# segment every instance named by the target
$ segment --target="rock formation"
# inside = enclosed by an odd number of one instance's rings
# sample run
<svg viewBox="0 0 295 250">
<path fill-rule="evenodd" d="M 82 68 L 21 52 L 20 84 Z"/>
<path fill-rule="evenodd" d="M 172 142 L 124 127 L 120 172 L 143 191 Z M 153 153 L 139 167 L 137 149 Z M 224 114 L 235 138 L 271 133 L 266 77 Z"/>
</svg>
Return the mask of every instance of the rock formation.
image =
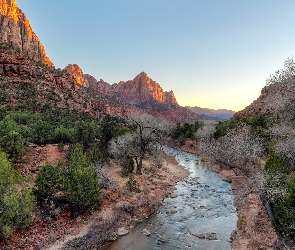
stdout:
<svg viewBox="0 0 295 250">
<path fill-rule="evenodd" d="M 85 80 L 83 72 L 79 65 L 75 64 L 70 64 L 64 69 L 70 76 L 70 77 L 74 78 L 77 84 L 82 86 L 84 87 L 88 87 L 88 86 Z"/>
<path fill-rule="evenodd" d="M 37 36 L 33 31 L 30 25 L 29 21 L 21 9 L 18 8 L 15 0 L 0 0 L 0 36 L 2 41 L 7 43 L 13 47 L 36 61 L 40 62 L 48 66 L 53 66 L 53 64 L 47 55 L 46 55 L 44 47 Z"/>
<path fill-rule="evenodd" d="M 132 80 L 111 85 L 102 80 L 98 81 L 90 75 L 84 74 L 81 68 L 76 64 L 70 64 L 62 71 L 53 68 L 50 70 L 40 64 L 39 65 L 27 59 L 27 57 L 48 66 L 55 66 L 46 55 L 44 47 L 32 29 L 29 21 L 23 12 L 17 7 L 16 0 L 0 0 L 0 48 L 2 57 L 0 61 L 0 75 L 7 77 L 19 77 L 26 78 L 29 82 L 34 82 L 41 78 L 46 79 L 47 83 L 64 90 L 69 89 L 69 90 L 81 93 L 82 89 L 87 89 L 87 93 L 95 92 L 92 96 L 94 98 L 87 108 L 92 114 L 94 109 L 113 114 L 123 115 L 129 112 L 130 110 L 139 108 L 158 116 L 159 115 L 170 120 L 178 121 L 194 119 L 195 115 L 188 110 L 179 106 L 174 95 L 173 91 L 165 92 L 159 84 L 153 80 L 143 71 Z M 20 53 L 15 52 L 7 53 L 7 44 Z M 79 106 L 74 108 L 80 109 L 83 107 Z M 77 98 L 74 94 L 73 99 Z M 129 106 L 131 104 L 137 107 Z"/>
<path fill-rule="evenodd" d="M 88 74 L 84 74 L 84 76 L 83 74 L 84 80 L 86 84 L 87 87 L 88 85 L 88 88 L 93 89 L 91 90 L 97 91 L 97 80 L 92 76 Z"/>
<path fill-rule="evenodd" d="M 53 68 L 43 67 L 37 63 L 29 59 L 22 54 L 14 50 L 1 48 L 2 44 L 0 42 L 0 85 L 3 89 L 7 88 L 6 90 L 9 102 L 5 104 L 10 104 L 16 107 L 23 101 L 27 101 L 26 98 L 33 98 L 36 102 L 39 109 L 48 104 L 55 108 L 75 110 L 79 112 L 86 112 L 94 115 L 99 116 L 103 113 L 107 113 L 112 115 L 123 116 L 137 109 L 123 101 L 113 97 L 111 97 L 88 88 L 83 88 L 71 74 L 65 70 L 61 70 Z M 18 87 L 22 85 L 32 86 L 36 89 L 35 96 L 26 97 L 18 94 Z M 2 83 L 9 84 L 6 88 Z M 0 102 L 4 102 L 0 98 Z M 86 91 L 91 93 L 89 95 Z"/>
<path fill-rule="evenodd" d="M 194 113 L 188 109 L 178 105 L 175 97 L 173 91 L 165 92 L 160 85 L 149 77 L 144 71 L 139 74 L 133 80 L 123 81 L 111 85 L 101 79 L 98 81 L 92 76 L 84 73 L 84 80 L 88 88 L 87 92 L 92 96 L 107 96 L 111 99 L 127 103 L 135 109 L 140 109 L 148 113 L 157 117 L 160 117 L 173 122 L 187 122 L 194 121 L 199 118 L 198 114 Z M 113 106 L 108 106 L 107 110 L 108 110 Z M 99 105 L 104 105 L 101 101 Z"/>
<path fill-rule="evenodd" d="M 173 91 L 168 92 L 164 92 L 161 86 L 156 82 L 149 77 L 145 72 L 141 72 L 140 74 L 136 76 L 133 80 L 131 80 L 124 82 L 122 81 L 117 84 L 113 84 L 111 89 L 112 95 L 121 98 L 127 102 L 135 105 L 139 105 L 149 100 L 154 100 L 162 104 L 169 104 L 178 105 L 174 95 Z"/>
<path fill-rule="evenodd" d="M 111 86 L 110 84 L 106 82 L 101 79 L 98 81 L 92 76 L 88 74 L 84 74 L 84 79 L 86 83 L 86 84 L 89 88 L 90 89 L 95 90 L 93 91 L 98 91 L 99 93 L 110 94 Z"/>
</svg>

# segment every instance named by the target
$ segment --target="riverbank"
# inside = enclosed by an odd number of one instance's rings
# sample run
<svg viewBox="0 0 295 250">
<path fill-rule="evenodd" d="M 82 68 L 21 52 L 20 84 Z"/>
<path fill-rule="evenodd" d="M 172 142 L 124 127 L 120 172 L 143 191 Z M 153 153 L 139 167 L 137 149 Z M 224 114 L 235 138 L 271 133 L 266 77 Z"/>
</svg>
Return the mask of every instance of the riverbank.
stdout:
<svg viewBox="0 0 295 250">
<path fill-rule="evenodd" d="M 47 221 L 38 217 L 28 229 L 17 231 L 7 242 L 11 249 L 48 249 L 52 250 L 61 249 L 93 249 L 106 244 L 106 242 L 115 240 L 119 234 L 123 234 L 148 217 L 158 209 L 165 197 L 174 195 L 174 187 L 176 183 L 188 176 L 188 172 L 177 164 L 174 157 L 162 154 L 163 166 L 159 168 L 146 159 L 144 163 L 143 176 L 134 175 L 136 180 L 139 184 L 140 192 L 129 192 L 125 187 L 128 177 L 120 177 L 120 166 L 112 164 L 102 168 L 103 175 L 107 177 L 111 183 L 110 187 L 102 192 L 102 204 L 99 210 L 90 215 L 84 213 L 75 220 L 71 219 L 69 212 L 63 212 L 57 220 Z M 234 200 L 239 218 L 237 228 L 232 234 L 232 243 L 233 249 L 269 249 L 277 249 L 275 243 L 277 239 L 268 217 L 259 197 L 259 193 L 253 182 L 237 170 L 229 172 L 225 169 L 210 163 L 210 159 L 202 157 L 213 171 L 218 172 L 222 178 L 231 178 L 226 181 L 231 181 L 234 194 Z M 47 147 L 37 147 L 31 153 L 34 157 L 33 165 L 38 169 L 45 161 L 55 161 L 62 156 L 56 146 L 51 145 Z M 200 155 L 192 141 L 178 147 L 182 150 Z M 28 167 L 22 167 L 22 172 L 30 171 Z"/>
<path fill-rule="evenodd" d="M 246 176 L 242 171 L 236 168 L 231 170 L 226 166 L 221 166 L 214 163 L 214 159 L 204 155 L 197 149 L 195 141 L 187 140 L 184 144 L 180 145 L 174 144 L 169 144 L 172 146 L 181 150 L 199 155 L 202 157 L 202 161 L 213 171 L 219 173 L 219 176 L 226 181 L 231 182 L 234 198 L 234 204 L 237 210 L 238 217 L 237 228 L 233 231 L 231 236 L 232 240 L 232 249 L 236 250 L 277 249 L 285 249 L 279 242 L 278 237 L 273 227 L 270 219 L 260 197 L 259 191 L 251 179 Z"/>
<path fill-rule="evenodd" d="M 110 181 L 111 185 L 108 190 L 104 190 L 102 196 L 102 204 L 99 211 L 94 212 L 88 220 L 75 235 L 67 235 L 46 249 L 52 250 L 61 249 L 105 249 L 109 243 L 115 240 L 122 235 L 128 233 L 134 226 L 147 218 L 155 212 L 161 205 L 165 197 L 174 196 L 174 187 L 177 182 L 182 180 L 189 175 L 188 171 L 179 166 L 173 157 L 162 154 L 163 162 L 161 167 L 154 166 L 149 160 L 145 160 L 143 166 L 143 175 L 134 175 L 140 189 L 137 193 L 126 190 L 126 183 L 129 177 L 122 177 L 120 174 L 121 167 L 115 164 L 112 164 L 103 168 L 103 173 Z"/>
<path fill-rule="evenodd" d="M 52 209 L 59 213 L 56 218 L 46 217 L 42 211 L 35 211 L 34 220 L 28 228 L 24 229 L 20 229 L 13 233 L 6 241 L 0 242 L 0 249 L 29 250 L 38 249 L 42 250 L 49 249 L 53 250 L 60 249 L 96 249 L 100 246 L 104 246 L 108 240 L 115 240 L 118 236 L 118 228 L 123 228 L 128 230 L 155 212 L 162 203 L 163 199 L 168 196 L 173 194 L 175 183 L 184 179 L 189 173 L 177 164 L 174 157 L 168 156 L 159 152 L 163 160 L 162 167 L 157 167 L 148 159 L 144 161 L 143 172 L 142 176 L 133 175 L 139 184 L 140 192 L 131 192 L 126 189 L 126 183 L 129 177 L 121 177 L 120 173 L 121 167 L 113 163 L 102 166 L 102 174 L 108 181 L 109 187 L 101 192 L 102 204 L 96 212 L 82 214 L 75 220 L 71 218 L 70 211 L 53 207 Z M 35 147 L 25 155 L 30 161 L 19 166 L 19 171 L 24 175 L 30 173 L 35 174 L 45 162 L 50 162 L 54 165 L 59 160 L 67 156 L 68 152 L 68 148 L 66 146 L 63 152 L 58 151 L 57 145 L 49 145 L 42 147 Z"/>
<path fill-rule="evenodd" d="M 232 249 L 235 250 L 278 249 L 285 249 L 278 245 L 278 238 L 276 233 L 272 226 L 271 222 L 268 216 L 266 209 L 263 205 L 260 198 L 259 190 L 249 178 L 243 174 L 243 172 L 238 169 L 234 169 L 230 170 L 222 170 L 219 174 L 221 178 L 231 182 L 231 184 L 234 196 L 234 204 L 237 210 L 238 216 L 237 229 L 233 231 L 231 235 L 232 241 Z"/>
<path fill-rule="evenodd" d="M 170 155 L 174 155 L 178 163 L 190 172 L 190 175 L 183 181 L 177 183 L 174 192 L 176 196 L 172 198 L 165 199 L 162 205 L 153 216 L 142 222 L 127 235 L 120 238 L 110 246 L 109 250 L 136 249 L 146 250 L 155 249 L 161 250 L 182 249 L 212 249 L 227 250 L 231 249 L 230 238 L 231 233 L 236 227 L 237 217 L 236 210 L 233 204 L 233 193 L 232 195 L 230 184 L 221 180 L 216 173 L 209 171 L 207 167 L 199 164 L 199 156 L 169 147 L 163 147 L 164 151 Z M 152 234 L 148 237 L 141 233 L 146 230 Z"/>
<path fill-rule="evenodd" d="M 240 170 L 236 168 L 230 170 L 227 166 L 213 165 L 212 163 L 212 159 L 205 157 L 205 164 L 209 165 L 212 171 L 218 172 L 220 178 L 231 183 L 231 185 L 234 197 L 234 204 L 238 215 L 237 228 L 231 233 L 232 246 L 232 250 L 252 250 L 263 249 L 267 250 L 286 249 L 279 244 L 278 237 L 272 225 L 271 220 L 268 215 L 266 209 L 261 200 L 259 191 L 253 181 L 249 178 Z"/>
</svg>

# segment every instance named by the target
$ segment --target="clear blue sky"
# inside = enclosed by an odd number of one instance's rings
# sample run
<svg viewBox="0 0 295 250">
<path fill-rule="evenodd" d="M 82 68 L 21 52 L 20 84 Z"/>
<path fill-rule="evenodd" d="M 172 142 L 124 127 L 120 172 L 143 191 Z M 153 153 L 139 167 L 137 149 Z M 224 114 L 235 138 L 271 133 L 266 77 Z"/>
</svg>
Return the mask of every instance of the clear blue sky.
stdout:
<svg viewBox="0 0 295 250">
<path fill-rule="evenodd" d="M 237 111 L 245 107 L 258 97 L 267 77 L 282 67 L 285 59 L 294 55 L 295 47 L 295 0 L 145 0 L 47 0 L 17 0 L 18 5 L 25 13 L 29 19 L 32 27 L 44 45 L 48 55 L 57 67 L 63 68 L 70 63 L 79 64 L 84 72 L 111 83 L 132 79 L 143 70 L 167 91 L 173 90 L 180 105 L 186 105 L 213 108 L 225 108 Z"/>
</svg>

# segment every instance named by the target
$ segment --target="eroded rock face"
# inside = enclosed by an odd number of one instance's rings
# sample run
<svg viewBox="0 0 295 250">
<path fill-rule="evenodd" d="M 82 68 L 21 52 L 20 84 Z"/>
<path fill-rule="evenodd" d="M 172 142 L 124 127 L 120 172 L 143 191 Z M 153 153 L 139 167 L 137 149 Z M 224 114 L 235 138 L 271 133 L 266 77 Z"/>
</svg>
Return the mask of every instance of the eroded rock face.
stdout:
<svg viewBox="0 0 295 250">
<path fill-rule="evenodd" d="M 96 91 L 100 93 L 106 94 L 110 94 L 111 92 L 111 86 L 110 84 L 106 82 L 101 79 L 98 81 L 92 76 L 88 74 L 84 74 L 84 79 L 86 83 L 86 84 L 89 88 L 90 89 Z"/>
<path fill-rule="evenodd" d="M 96 92 L 97 88 L 97 80 L 92 76 L 88 74 L 84 74 L 83 76 L 84 78 L 84 82 L 85 80 L 86 86 L 87 86 L 91 89 L 95 90 Z"/>
<path fill-rule="evenodd" d="M 145 72 L 141 72 L 140 74 L 136 76 L 133 80 L 131 80 L 124 82 L 122 81 L 117 84 L 113 84 L 111 89 L 112 95 L 120 98 L 131 104 L 139 105 L 144 102 L 152 99 L 160 103 L 167 104 L 178 104 L 175 97 L 173 91 L 168 92 L 164 92 L 161 86 L 156 82 L 149 77 Z"/>
<path fill-rule="evenodd" d="M 14 48 L 27 55 L 27 56 L 48 66 L 54 66 L 49 57 L 47 57 L 44 47 L 37 36 L 33 31 L 30 25 L 29 21 L 21 9 L 18 8 L 15 0 L 0 0 L 0 36 L 2 41 L 7 43 L 14 47 Z"/>
<path fill-rule="evenodd" d="M 69 64 L 65 69 L 65 70 L 69 75 L 75 79 L 76 83 L 84 87 L 88 87 L 86 81 L 85 81 L 83 72 L 79 65 L 75 64 Z"/>
</svg>

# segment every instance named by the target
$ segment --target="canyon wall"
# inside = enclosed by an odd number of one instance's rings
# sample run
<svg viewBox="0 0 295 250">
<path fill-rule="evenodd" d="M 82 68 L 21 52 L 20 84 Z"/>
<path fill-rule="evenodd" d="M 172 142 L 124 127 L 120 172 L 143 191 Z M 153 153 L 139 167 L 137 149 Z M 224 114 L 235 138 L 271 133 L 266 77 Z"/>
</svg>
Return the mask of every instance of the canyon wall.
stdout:
<svg viewBox="0 0 295 250">
<path fill-rule="evenodd" d="M 10 45 L 34 60 L 42 63 L 48 66 L 54 66 L 49 57 L 47 57 L 44 47 L 37 36 L 32 29 L 29 21 L 21 9 L 18 8 L 15 0 L 0 0 L 0 35 L 2 42 L 8 43 Z"/>
</svg>

